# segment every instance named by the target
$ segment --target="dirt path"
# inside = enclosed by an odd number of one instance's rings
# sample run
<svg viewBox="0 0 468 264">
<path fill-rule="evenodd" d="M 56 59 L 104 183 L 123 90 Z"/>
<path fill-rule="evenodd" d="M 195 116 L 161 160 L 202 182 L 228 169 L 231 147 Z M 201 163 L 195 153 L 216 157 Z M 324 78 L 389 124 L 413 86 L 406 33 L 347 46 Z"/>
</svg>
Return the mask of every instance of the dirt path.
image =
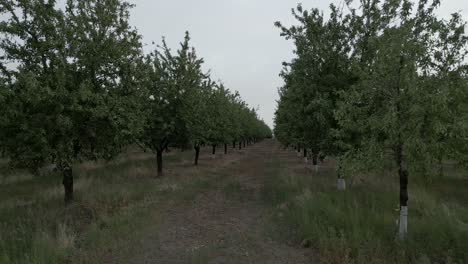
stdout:
<svg viewBox="0 0 468 264">
<path fill-rule="evenodd" d="M 271 232 L 266 231 L 272 226 L 269 210 L 262 201 L 261 193 L 265 177 L 268 177 L 266 169 L 277 149 L 272 141 L 265 142 L 249 147 L 241 159 L 225 165 L 219 169 L 221 179 L 209 190 L 200 194 L 192 201 L 184 204 L 171 207 L 165 213 L 164 221 L 154 230 L 148 230 L 139 243 L 138 252 L 134 252 L 133 256 L 123 258 L 114 255 L 112 263 L 257 263 L 289 263 L 293 264 L 312 263 L 307 250 L 301 248 L 297 245 L 291 245 L 271 238 Z"/>
</svg>

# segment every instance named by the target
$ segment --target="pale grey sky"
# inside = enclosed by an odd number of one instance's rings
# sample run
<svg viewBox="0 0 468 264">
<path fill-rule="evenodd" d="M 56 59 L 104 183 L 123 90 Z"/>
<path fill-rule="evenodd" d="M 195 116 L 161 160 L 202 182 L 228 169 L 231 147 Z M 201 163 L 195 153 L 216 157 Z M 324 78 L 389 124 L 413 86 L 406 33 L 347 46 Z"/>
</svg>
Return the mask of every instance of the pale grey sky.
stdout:
<svg viewBox="0 0 468 264">
<path fill-rule="evenodd" d="M 149 44 L 153 41 L 159 44 L 164 35 L 170 47 L 174 50 L 178 48 L 179 43 L 182 39 L 186 30 L 191 33 L 192 44 L 197 50 L 198 56 L 205 58 L 205 70 L 210 69 L 215 80 L 220 79 L 230 90 L 238 90 L 246 102 L 251 106 L 255 107 L 259 106 L 259 114 L 272 128 L 275 108 L 278 97 L 277 90 L 282 84 L 282 80 L 278 75 L 282 67 L 281 62 L 292 58 L 293 44 L 279 36 L 279 30 L 272 24 L 276 21 L 280 21 L 286 25 L 295 23 L 290 10 L 301 2 L 306 9 L 314 7 L 326 10 L 331 2 L 339 4 L 342 0 L 312 0 L 306 1 L 286 0 L 131 0 L 136 6 L 132 12 L 131 21 L 143 36 L 145 44 Z M 453 12 L 462 11 L 465 20 L 468 20 L 468 0 L 443 0 L 439 11 L 440 15 L 446 17 Z M 149 45 L 145 47 L 148 52 L 153 47 Z"/>
</svg>

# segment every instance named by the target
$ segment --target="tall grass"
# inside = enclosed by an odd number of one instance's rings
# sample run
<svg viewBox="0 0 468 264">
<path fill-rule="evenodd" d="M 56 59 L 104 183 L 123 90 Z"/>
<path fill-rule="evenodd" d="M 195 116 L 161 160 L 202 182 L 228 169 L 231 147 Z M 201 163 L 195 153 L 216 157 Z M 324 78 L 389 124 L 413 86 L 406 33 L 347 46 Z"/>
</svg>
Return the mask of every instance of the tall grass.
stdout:
<svg viewBox="0 0 468 264">
<path fill-rule="evenodd" d="M 103 252 L 114 249 L 121 243 L 126 243 L 125 238 L 134 234 L 139 225 L 143 225 L 149 217 L 153 217 L 161 207 L 171 199 L 191 200 L 201 189 L 210 187 L 208 178 L 213 175 L 207 173 L 206 177 L 186 177 L 182 182 L 179 178 L 181 164 L 191 164 L 193 153 L 175 151 L 165 157 L 165 169 L 169 176 L 156 180 L 156 162 L 154 156 L 148 153 L 128 153 L 110 162 L 101 161 L 96 163 L 90 162 L 76 165 L 74 169 L 75 183 L 75 204 L 65 208 L 63 201 L 63 189 L 60 176 L 52 172 L 38 177 L 33 176 L 22 170 L 9 170 L 4 167 L 0 169 L 0 264 L 43 264 L 66 263 L 100 263 L 94 257 Z M 199 172 L 205 174 L 206 168 L 201 165 Z M 184 169 L 193 170 L 192 166 L 188 166 Z M 177 172 L 171 172 L 177 167 Z"/>
<path fill-rule="evenodd" d="M 296 229 L 298 238 L 308 242 L 319 254 L 323 263 L 468 263 L 468 208 L 450 196 L 442 198 L 435 182 L 429 186 L 417 181 L 410 185 L 409 238 L 404 242 L 397 240 L 398 198 L 397 179 L 393 177 L 378 177 L 371 175 L 366 176 L 364 181 L 354 185 L 345 192 L 335 191 L 336 176 L 332 170 L 322 170 L 318 175 L 304 169 L 290 169 L 290 163 L 281 163 L 281 160 L 273 160 L 272 178 L 265 183 L 264 198 L 278 207 L 282 211 L 280 221 Z M 456 183 L 451 188 L 460 188 Z M 453 178 L 453 181 L 462 180 Z"/>
</svg>

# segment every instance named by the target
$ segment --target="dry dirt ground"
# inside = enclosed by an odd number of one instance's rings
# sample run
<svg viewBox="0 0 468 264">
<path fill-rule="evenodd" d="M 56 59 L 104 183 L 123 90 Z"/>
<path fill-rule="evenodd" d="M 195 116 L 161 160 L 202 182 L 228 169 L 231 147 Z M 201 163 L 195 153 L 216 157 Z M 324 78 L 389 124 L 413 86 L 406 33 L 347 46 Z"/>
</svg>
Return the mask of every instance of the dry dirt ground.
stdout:
<svg viewBox="0 0 468 264">
<path fill-rule="evenodd" d="M 211 161 L 213 170 L 220 175 L 213 186 L 195 196 L 193 200 L 166 205 L 153 226 L 148 222 L 142 236 L 135 241 L 129 241 L 126 248 L 108 255 L 101 263 L 234 263 L 257 263 L 287 264 L 315 263 L 311 250 L 302 248 L 299 241 L 288 241 L 275 236 L 275 224 L 272 219 L 273 210 L 262 200 L 262 186 L 269 176 L 268 167 L 272 165 L 273 157 L 285 153 L 272 141 L 264 141 L 228 158 L 221 158 Z"/>
</svg>

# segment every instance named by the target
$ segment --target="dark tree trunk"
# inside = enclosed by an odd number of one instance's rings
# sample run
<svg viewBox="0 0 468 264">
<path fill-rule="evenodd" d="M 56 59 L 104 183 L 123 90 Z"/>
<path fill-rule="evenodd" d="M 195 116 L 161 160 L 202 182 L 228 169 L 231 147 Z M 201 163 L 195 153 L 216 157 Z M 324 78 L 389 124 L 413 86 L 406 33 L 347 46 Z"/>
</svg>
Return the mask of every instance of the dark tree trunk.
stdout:
<svg viewBox="0 0 468 264">
<path fill-rule="evenodd" d="M 71 166 L 68 166 L 68 165 L 63 168 L 62 167 L 63 180 L 62 185 L 63 183 L 65 193 L 64 200 L 66 205 L 70 204 L 73 200 L 74 199 L 73 190 L 73 184 L 74 182 L 72 170 Z"/>
<path fill-rule="evenodd" d="M 408 226 L 408 220 L 407 222 L 408 214 L 408 172 L 406 167 L 406 163 L 404 162 L 402 136 L 400 132 L 398 135 L 398 144 L 395 149 L 396 159 L 398 167 L 399 178 L 400 182 L 400 208 L 399 231 L 399 235 L 400 239 L 405 239 L 407 234 Z M 398 80 L 395 87 L 396 92 L 399 99 L 401 91 L 400 85 L 401 81 L 401 72 L 405 64 L 403 55 L 400 55 L 400 66 L 398 70 Z M 398 100 L 396 106 L 396 111 L 398 123 L 398 127 L 399 129 L 404 121 L 401 115 L 401 108 L 400 103 Z"/>
<path fill-rule="evenodd" d="M 246 146 L 246 141 L 244 139 L 243 144 L 244 149 Z"/>
<path fill-rule="evenodd" d="M 165 147 L 165 151 L 166 153 L 170 152 L 169 147 L 168 149 L 168 144 L 166 144 Z"/>
<path fill-rule="evenodd" d="M 215 155 L 216 153 L 216 145 L 212 145 L 212 154 Z"/>
<path fill-rule="evenodd" d="M 400 183 L 400 206 L 407 206 L 408 202 L 408 172 L 406 168 L 403 163 L 403 150 L 401 144 L 396 148 L 396 157 L 398 166 L 398 170 Z"/>
<path fill-rule="evenodd" d="M 242 141 L 240 141 L 238 142 L 239 150 L 243 149 L 242 148 Z"/>
<path fill-rule="evenodd" d="M 234 150 L 236 147 L 236 142 L 234 140 L 232 144 L 234 145 L 232 145 Z"/>
<path fill-rule="evenodd" d="M 312 162 L 314 166 L 318 164 L 318 154 L 317 153 L 313 153 L 312 158 Z"/>
<path fill-rule="evenodd" d="M 194 147 L 195 151 L 195 158 L 194 165 L 197 166 L 198 164 L 199 155 L 200 151 L 200 146 L 198 145 Z"/>
<path fill-rule="evenodd" d="M 225 142 L 224 147 L 224 154 L 227 154 L 227 145 Z"/>
<path fill-rule="evenodd" d="M 163 158 L 162 160 L 163 149 L 158 148 L 157 151 L 157 173 L 158 177 L 159 177 L 163 175 Z"/>
<path fill-rule="evenodd" d="M 303 157 L 306 158 L 307 156 L 307 150 L 305 147 L 303 150 Z"/>
<path fill-rule="evenodd" d="M 404 167 L 400 166 L 399 170 L 400 186 L 400 208 L 399 231 L 399 238 L 403 240 L 404 239 L 406 238 L 408 231 L 408 171 Z"/>
</svg>

